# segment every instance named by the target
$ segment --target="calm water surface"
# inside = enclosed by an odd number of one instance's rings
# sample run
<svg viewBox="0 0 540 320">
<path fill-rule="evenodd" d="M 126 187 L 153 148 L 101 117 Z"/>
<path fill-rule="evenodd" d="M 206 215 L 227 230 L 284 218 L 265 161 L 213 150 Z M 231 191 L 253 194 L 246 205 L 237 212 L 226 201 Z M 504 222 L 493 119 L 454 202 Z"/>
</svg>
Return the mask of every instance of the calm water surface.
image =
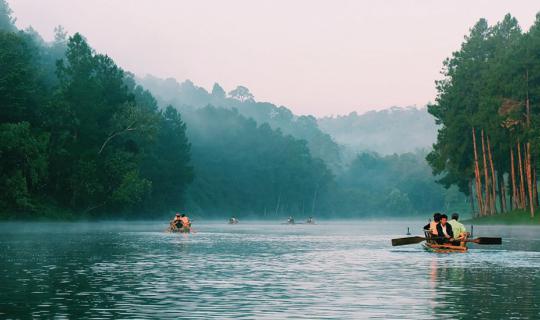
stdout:
<svg viewBox="0 0 540 320">
<path fill-rule="evenodd" d="M 474 246 L 466 254 L 439 254 L 424 252 L 419 245 L 390 247 L 390 239 L 403 236 L 407 226 L 416 227 L 424 224 L 372 222 L 335 222 L 316 225 L 281 225 L 277 223 L 243 223 L 235 226 L 222 223 L 200 223 L 195 226 L 197 233 L 189 235 L 167 234 L 163 223 L 72 223 L 0 224 L 0 318 L 103 318 L 284 319 L 359 319 L 370 318 L 393 319 L 460 319 L 465 318 L 488 319 L 540 319 L 540 229 L 532 227 L 475 227 L 475 236 L 504 236 L 503 246 Z"/>
</svg>

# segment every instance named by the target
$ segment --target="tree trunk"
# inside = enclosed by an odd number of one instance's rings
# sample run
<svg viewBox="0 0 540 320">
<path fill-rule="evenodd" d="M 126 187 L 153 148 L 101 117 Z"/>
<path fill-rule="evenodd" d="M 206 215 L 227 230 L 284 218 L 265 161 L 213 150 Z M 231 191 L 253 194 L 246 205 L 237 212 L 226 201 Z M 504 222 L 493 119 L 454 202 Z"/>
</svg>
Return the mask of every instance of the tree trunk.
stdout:
<svg viewBox="0 0 540 320">
<path fill-rule="evenodd" d="M 484 203 L 485 207 L 486 215 L 491 215 L 492 213 L 492 206 L 490 184 L 490 180 L 488 174 L 487 158 L 485 148 L 484 131 L 482 128 L 481 133 L 482 153 L 485 184 L 484 192 L 485 194 L 485 199 Z"/>
<path fill-rule="evenodd" d="M 507 212 L 506 193 L 506 183 L 503 174 L 499 174 L 499 197 L 500 201 L 501 213 L 503 213 Z"/>
<path fill-rule="evenodd" d="M 526 157 L 527 155 L 526 164 L 526 170 L 528 189 L 529 198 L 530 214 L 531 218 L 534 218 L 535 214 L 535 203 L 533 197 L 532 175 L 531 170 L 531 149 L 530 142 L 527 142 L 526 147 Z"/>
<path fill-rule="evenodd" d="M 496 200 L 497 198 L 496 194 L 497 185 L 497 181 L 495 173 L 492 155 L 490 142 L 489 135 L 486 136 L 487 140 L 487 144 L 489 161 L 491 170 L 492 188 L 492 214 L 496 214 L 497 213 L 496 204 Z M 502 207 L 502 202 L 501 204 L 501 209 Z"/>
<path fill-rule="evenodd" d="M 520 204 L 519 208 L 521 209 L 525 209 L 526 205 L 525 200 L 525 186 L 523 174 L 523 169 L 521 153 L 521 148 L 519 140 L 518 141 L 517 145 L 518 159 L 518 165 L 520 180 L 520 194 L 519 196 L 520 200 Z"/>
<path fill-rule="evenodd" d="M 538 207 L 539 205 L 538 198 L 537 181 L 536 162 L 534 159 L 532 165 L 533 183 L 533 194 L 535 206 Z"/>
<path fill-rule="evenodd" d="M 473 126 L 472 128 L 473 148 L 474 152 L 475 170 L 475 184 L 477 195 L 478 207 L 479 211 L 479 215 L 482 216 L 484 215 L 484 209 L 482 193 L 481 188 L 481 183 L 479 166 L 478 161 L 477 147 L 476 143 L 475 130 Z"/>
<path fill-rule="evenodd" d="M 511 196 L 512 194 L 511 204 L 512 208 L 510 209 L 514 209 L 518 208 L 518 193 L 516 185 L 515 168 L 514 157 L 513 148 L 510 149 L 511 171 L 512 191 Z"/>
</svg>

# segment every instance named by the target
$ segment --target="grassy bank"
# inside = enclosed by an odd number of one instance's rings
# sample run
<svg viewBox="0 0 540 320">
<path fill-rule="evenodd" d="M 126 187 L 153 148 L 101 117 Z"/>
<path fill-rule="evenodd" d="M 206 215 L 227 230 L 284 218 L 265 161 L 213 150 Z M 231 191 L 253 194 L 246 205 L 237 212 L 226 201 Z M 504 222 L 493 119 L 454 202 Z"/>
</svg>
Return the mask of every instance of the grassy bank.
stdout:
<svg viewBox="0 0 540 320">
<path fill-rule="evenodd" d="M 534 219 L 531 219 L 529 211 L 513 211 L 509 213 L 498 214 L 493 216 L 480 217 L 469 219 L 462 222 L 466 224 L 493 225 L 499 224 L 500 225 L 540 225 L 540 211 L 536 214 Z"/>
</svg>

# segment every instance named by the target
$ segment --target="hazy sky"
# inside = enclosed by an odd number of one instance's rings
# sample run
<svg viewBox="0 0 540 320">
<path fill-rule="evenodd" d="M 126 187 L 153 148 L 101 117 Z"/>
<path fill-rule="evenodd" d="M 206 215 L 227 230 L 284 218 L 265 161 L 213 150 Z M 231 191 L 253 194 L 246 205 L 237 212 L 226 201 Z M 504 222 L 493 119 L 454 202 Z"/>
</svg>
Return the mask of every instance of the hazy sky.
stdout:
<svg viewBox="0 0 540 320">
<path fill-rule="evenodd" d="M 434 80 L 438 78 L 443 60 L 458 48 L 468 30 L 479 18 L 484 17 L 493 24 L 509 12 L 517 17 L 523 29 L 528 29 L 540 8 L 540 0 L 382 0 L 360 1 L 334 0 L 330 1 L 298 0 L 191 0 L 8 0 L 20 27 L 32 26 L 48 40 L 52 39 L 54 26 L 63 25 L 69 33 L 81 32 L 98 52 L 107 53 L 122 67 L 139 75 L 151 74 L 161 77 L 174 77 L 180 80 L 189 79 L 209 90 L 214 82 L 219 82 L 228 92 L 238 84 L 248 86 L 258 101 L 268 101 L 291 108 L 295 113 L 325 115 L 385 108 L 391 106 L 424 105 L 435 98 Z"/>
</svg>

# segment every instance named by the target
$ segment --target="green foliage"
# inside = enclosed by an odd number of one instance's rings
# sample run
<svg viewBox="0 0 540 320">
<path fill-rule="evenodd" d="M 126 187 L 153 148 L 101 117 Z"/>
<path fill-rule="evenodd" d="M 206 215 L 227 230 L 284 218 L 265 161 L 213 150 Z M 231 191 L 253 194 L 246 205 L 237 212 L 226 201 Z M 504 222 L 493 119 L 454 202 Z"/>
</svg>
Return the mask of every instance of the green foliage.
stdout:
<svg viewBox="0 0 540 320">
<path fill-rule="evenodd" d="M 427 157 L 434 173 L 442 176 L 440 183 L 447 187 L 455 185 L 464 193 L 469 194 L 472 188 L 474 177 L 474 152 L 472 134 L 476 132 L 478 159 L 483 160 L 480 132 L 490 139 L 491 150 L 495 170 L 497 194 L 501 201 L 508 196 L 501 188 L 501 184 L 505 185 L 506 193 L 512 186 L 510 180 L 511 171 L 510 158 L 511 151 L 515 153 L 518 142 L 532 142 L 532 173 L 536 171 L 534 162 L 540 148 L 538 127 L 540 116 L 538 105 L 540 101 L 540 35 L 540 15 L 528 32 L 523 33 L 516 19 L 510 15 L 506 15 L 503 20 L 492 26 L 488 25 L 484 19 L 479 20 L 470 31 L 459 51 L 455 52 L 444 62 L 443 79 L 437 82 L 438 95 L 435 103 L 429 106 L 428 110 L 441 126 L 434 149 Z M 526 108 L 528 98 L 531 106 L 529 114 Z M 480 195 L 487 191 L 480 186 Z M 530 122 L 526 119 L 530 113 Z"/>
<path fill-rule="evenodd" d="M 234 99 L 236 99 L 242 102 L 249 101 L 253 101 L 254 97 L 249 90 L 249 89 L 243 86 L 236 86 L 238 87 L 234 89 L 229 92 L 229 96 Z"/>
<path fill-rule="evenodd" d="M 247 88 L 239 86 L 228 94 L 216 83 L 210 93 L 188 81 L 179 84 L 173 79 L 146 78 L 140 81 L 157 96 L 136 83 L 133 75 L 124 71 L 108 56 L 95 52 L 80 33 L 69 37 L 62 27 L 55 28 L 55 41 L 47 44 L 34 30 L 20 31 L 3 27 L 2 22 L 14 25 L 7 4 L 0 0 L 0 190 L 4 196 L 0 200 L 0 212 L 5 217 L 15 217 L 29 213 L 36 217 L 60 214 L 71 218 L 108 217 L 134 213 L 138 216 L 159 216 L 173 210 L 191 210 L 207 216 L 240 215 L 280 218 L 289 214 L 357 217 L 384 214 L 412 214 L 445 209 L 464 202 L 463 196 L 436 185 L 422 153 L 381 156 L 374 153 L 355 154 L 364 147 L 339 146 L 320 126 L 344 128 L 362 141 L 375 140 L 365 148 L 390 144 L 388 140 L 378 140 L 368 134 L 373 127 L 368 125 L 373 120 L 384 130 L 398 128 L 400 123 L 420 114 L 410 110 L 373 113 L 365 116 L 351 115 L 342 119 L 317 119 L 311 116 L 296 116 L 289 109 L 265 102 L 257 102 Z M 429 157 L 440 173 L 448 172 L 446 157 L 457 150 L 439 145 Z M 443 124 L 448 114 L 434 107 L 430 109 Z M 482 93 L 497 86 L 494 81 L 474 89 Z M 442 132 L 457 137 L 461 128 Z M 457 180 L 461 181 L 461 167 L 455 164 Z M 501 25 L 500 30 L 512 30 L 510 19 L 507 25 Z M 410 134 L 411 145 L 415 145 L 417 136 Z M 433 129 L 432 124 L 421 129 L 423 133 Z M 394 135 L 405 136 L 404 132 L 396 129 Z M 492 69 L 485 67 L 480 70 L 487 73 Z"/>
<path fill-rule="evenodd" d="M 36 134 L 31 131 L 30 124 L 26 122 L 21 123 L 6 123 L 0 124 L 0 158 L 1 162 L 0 171 L 0 191 L 3 195 L 0 201 L 0 207 L 16 211 L 27 210 L 31 210 L 33 206 L 31 197 L 41 190 L 42 185 L 47 176 L 47 156 L 46 152 L 48 145 L 48 134 Z"/>
<path fill-rule="evenodd" d="M 277 129 L 298 139 L 305 140 L 312 156 L 323 160 L 334 173 L 340 172 L 343 168 L 343 160 L 342 151 L 339 146 L 330 135 L 321 131 L 315 118 L 311 116 L 297 116 L 284 106 L 279 107 L 267 102 L 257 102 L 246 87 L 239 87 L 228 94 L 236 96 L 232 98 L 227 98 L 224 91 L 219 85 L 215 84 L 210 95 L 204 88 L 195 86 L 191 81 L 187 80 L 180 84 L 174 79 L 163 80 L 150 76 L 138 80 L 143 85 L 155 93 L 160 105 L 164 107 L 169 104 L 176 105 L 182 112 L 185 107 L 201 108 L 209 105 L 229 109 L 236 109 L 243 117 L 251 118 L 260 124 L 267 123 L 272 129 Z M 244 99 L 236 94 L 247 94 Z"/>
<path fill-rule="evenodd" d="M 12 16 L 12 11 L 9 6 L 9 5 L 6 0 L 0 0 L 0 31 L 15 31 L 16 29 L 14 25 L 15 24 L 15 20 Z"/>
<path fill-rule="evenodd" d="M 170 106 L 161 112 L 156 136 L 156 140 L 160 142 L 148 148 L 143 160 L 142 173 L 152 181 L 152 188 L 149 201 L 146 202 L 149 210 L 152 206 L 154 210 L 171 210 L 182 208 L 184 201 L 183 196 L 188 186 L 193 180 L 193 169 L 190 164 L 191 160 L 190 150 L 191 146 L 186 135 L 186 126 L 177 110 Z"/>
<path fill-rule="evenodd" d="M 15 122 L 26 121 L 35 122 L 43 103 L 43 92 L 39 77 L 40 66 L 36 62 L 39 54 L 38 49 L 29 37 L 19 34 L 0 31 L 0 122 Z"/>
<path fill-rule="evenodd" d="M 408 153 L 399 155 L 381 156 L 375 153 L 361 153 L 352 162 L 350 166 L 342 175 L 338 176 L 337 185 L 330 194 L 326 202 L 328 206 L 337 206 L 337 208 L 327 208 L 331 210 L 339 209 L 350 216 L 404 215 L 419 214 L 424 214 L 435 211 L 446 211 L 450 209 L 460 209 L 464 207 L 465 201 L 464 197 L 450 191 L 446 191 L 436 183 L 425 160 L 425 152 L 419 151 L 415 153 Z"/>
<path fill-rule="evenodd" d="M 312 204 L 318 193 L 322 193 L 331 180 L 331 175 L 325 164 L 320 160 L 312 158 L 305 142 L 283 135 L 280 131 L 272 130 L 268 124 L 259 125 L 251 119 L 247 119 L 234 110 L 230 110 L 209 106 L 201 109 L 186 109 L 183 114 L 189 126 L 188 134 L 193 146 L 193 161 L 196 165 L 195 170 L 195 180 L 188 193 L 191 205 L 211 214 L 218 214 L 224 211 L 236 214 L 262 214 L 268 217 L 279 217 L 290 212 L 311 212 Z"/>
<path fill-rule="evenodd" d="M 43 207 L 41 203 L 57 204 L 81 215 L 97 216 L 111 212 L 133 212 L 143 214 L 160 214 L 182 204 L 182 197 L 187 184 L 191 181 L 190 146 L 186 138 L 186 127 L 175 110 L 159 111 L 155 100 L 150 93 L 134 83 L 132 76 L 127 74 L 108 57 L 94 52 L 81 35 L 75 34 L 66 41 L 64 29 L 56 28 L 56 41 L 49 46 L 34 32 L 0 32 L 0 148 L 0 188 L 4 196 L 0 204 L 3 212 L 30 212 Z M 149 159 L 154 159 L 153 172 L 146 170 Z M 164 170 L 169 174 L 156 175 L 152 173 Z M 175 156 L 160 162 L 168 154 Z M 162 199 L 176 199 L 163 203 Z"/>
</svg>

